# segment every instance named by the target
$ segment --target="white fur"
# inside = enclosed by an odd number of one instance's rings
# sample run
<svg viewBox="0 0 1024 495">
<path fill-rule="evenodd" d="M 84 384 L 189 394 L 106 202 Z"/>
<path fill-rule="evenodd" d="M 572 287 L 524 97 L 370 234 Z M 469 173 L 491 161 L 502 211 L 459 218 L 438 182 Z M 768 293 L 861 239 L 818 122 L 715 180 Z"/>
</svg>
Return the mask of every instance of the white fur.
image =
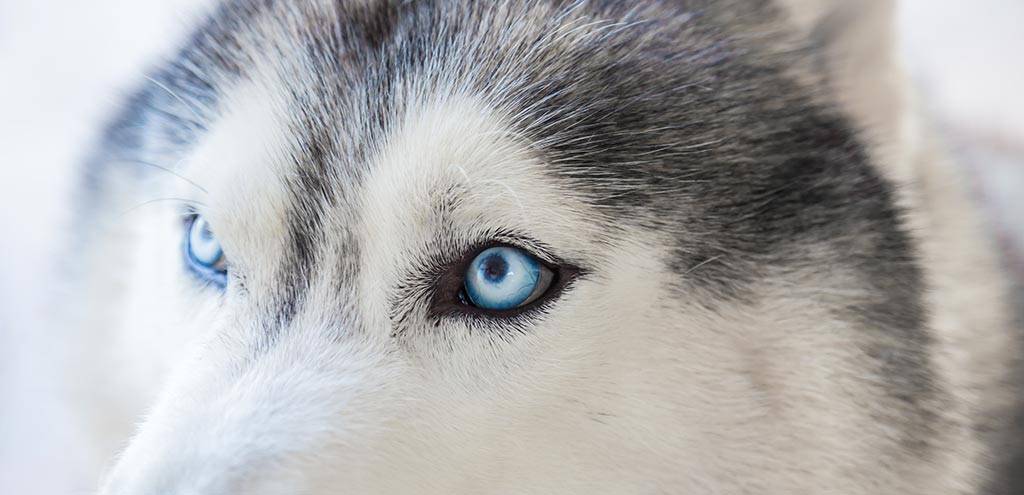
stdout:
<svg viewBox="0 0 1024 495">
<path fill-rule="evenodd" d="M 129 433 L 118 429 L 155 398 L 156 402 L 105 483 L 104 494 L 505 493 L 877 493 L 882 486 L 904 493 L 954 492 L 971 484 L 975 445 L 957 428 L 946 433 L 965 450 L 939 454 L 934 463 L 879 470 L 878 465 L 900 465 L 889 431 L 875 419 L 883 405 L 868 406 L 882 386 L 861 373 L 851 331 L 829 315 L 829 303 L 860 290 L 853 274 L 823 271 L 831 286 L 847 279 L 846 292 L 824 293 L 815 278 L 780 272 L 757 290 L 760 301 L 716 312 L 681 299 L 667 268 L 671 241 L 626 225 L 612 233 L 600 228 L 602 214 L 544 175 L 544 169 L 487 103 L 454 91 L 411 104 L 402 124 L 372 156 L 368 174 L 342 209 L 327 212 L 320 257 L 344 256 L 343 238 L 329 234 L 352 228 L 359 248 L 360 275 L 350 290 L 338 294 L 332 266 L 314 274 L 308 299 L 267 350 L 252 354 L 267 329 L 251 323 L 261 303 L 259 294 L 201 288 L 180 268 L 180 207 L 171 201 L 132 208 L 149 199 L 126 193 L 123 206 L 135 227 L 103 242 L 84 270 L 99 280 L 116 263 L 122 276 L 84 295 L 82 322 L 103 332 L 85 353 L 106 358 L 96 373 L 110 383 L 102 416 L 110 422 L 100 451 L 108 452 Z M 179 170 L 188 180 L 159 179 L 145 193 L 188 199 L 209 219 L 229 258 L 253 286 L 273 283 L 275 263 L 285 254 L 285 181 L 296 165 L 289 163 L 284 104 L 275 100 L 278 73 L 270 68 L 232 91 L 215 126 Z M 544 242 L 554 255 L 588 269 L 527 332 L 508 335 L 447 318 L 437 327 L 426 317 L 423 298 L 402 307 L 415 330 L 393 336 L 389 319 L 394 290 L 445 242 L 470 247 L 499 229 L 516 229 Z M 439 198 L 454 191 L 462 200 L 441 219 L 434 210 Z M 452 239 L 438 240 L 440 225 L 453 225 Z"/>
</svg>

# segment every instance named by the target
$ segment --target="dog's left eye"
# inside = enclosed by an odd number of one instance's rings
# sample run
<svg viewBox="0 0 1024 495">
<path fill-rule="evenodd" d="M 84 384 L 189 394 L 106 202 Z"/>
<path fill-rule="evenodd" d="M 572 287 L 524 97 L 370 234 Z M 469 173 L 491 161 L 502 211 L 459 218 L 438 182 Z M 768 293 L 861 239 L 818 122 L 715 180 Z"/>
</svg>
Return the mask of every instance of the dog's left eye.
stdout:
<svg viewBox="0 0 1024 495">
<path fill-rule="evenodd" d="M 525 251 L 510 247 L 500 246 L 487 249 L 478 254 L 470 263 L 465 274 L 464 289 L 466 295 L 473 306 L 487 310 L 509 310 L 522 307 L 536 300 L 544 294 L 551 285 L 554 275 L 551 270 Z"/>
<path fill-rule="evenodd" d="M 225 285 L 227 269 L 225 257 L 220 243 L 213 233 L 208 222 L 199 214 L 190 217 L 185 234 L 185 255 L 188 268 L 198 277 L 203 280 L 222 287 Z"/>
</svg>

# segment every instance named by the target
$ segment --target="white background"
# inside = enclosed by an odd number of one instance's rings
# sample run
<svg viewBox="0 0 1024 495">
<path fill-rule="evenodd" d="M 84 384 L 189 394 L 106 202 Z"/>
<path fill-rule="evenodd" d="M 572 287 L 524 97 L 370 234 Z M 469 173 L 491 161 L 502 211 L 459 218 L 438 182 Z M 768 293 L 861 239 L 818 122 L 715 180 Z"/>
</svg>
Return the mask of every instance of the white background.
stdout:
<svg viewBox="0 0 1024 495">
<path fill-rule="evenodd" d="M 85 145 L 96 136 L 98 121 L 108 114 L 145 69 L 175 44 L 208 0 L 0 0 L 0 494 L 90 493 L 95 482 L 76 472 L 80 453 L 67 419 L 75 412 L 63 406 L 54 388 L 55 364 L 46 357 L 55 343 L 41 323 L 43 315 L 60 311 L 61 303 L 46 299 L 64 226 L 69 219 L 67 196 L 74 178 L 73 168 Z M 905 58 L 951 148 L 971 174 L 977 196 L 987 205 L 1005 250 L 1020 254 L 1024 230 L 1024 138 L 1024 0 L 903 0 L 900 22 Z"/>
</svg>

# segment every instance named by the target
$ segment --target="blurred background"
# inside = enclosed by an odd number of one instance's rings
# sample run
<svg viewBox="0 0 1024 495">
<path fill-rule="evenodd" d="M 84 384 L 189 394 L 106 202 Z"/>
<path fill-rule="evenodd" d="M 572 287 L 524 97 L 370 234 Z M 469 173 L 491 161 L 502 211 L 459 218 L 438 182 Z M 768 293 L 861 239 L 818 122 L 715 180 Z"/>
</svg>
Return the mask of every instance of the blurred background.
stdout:
<svg viewBox="0 0 1024 495">
<path fill-rule="evenodd" d="M 90 493 L 96 482 L 83 475 L 78 439 L 69 421 L 75 412 L 62 405 L 55 378 L 58 371 L 47 357 L 59 343 L 43 333 L 42 318 L 61 311 L 61 303 L 47 298 L 69 212 L 68 197 L 77 160 L 98 131 L 99 124 L 142 73 L 180 40 L 190 23 L 203 12 L 210 0 L 0 0 L 0 187 L 0 356 L 0 493 Z M 1024 103 L 1024 0 L 902 0 L 899 9 L 900 48 L 931 118 L 969 178 L 972 194 L 983 204 L 994 235 L 1010 267 L 1024 280 Z"/>
</svg>

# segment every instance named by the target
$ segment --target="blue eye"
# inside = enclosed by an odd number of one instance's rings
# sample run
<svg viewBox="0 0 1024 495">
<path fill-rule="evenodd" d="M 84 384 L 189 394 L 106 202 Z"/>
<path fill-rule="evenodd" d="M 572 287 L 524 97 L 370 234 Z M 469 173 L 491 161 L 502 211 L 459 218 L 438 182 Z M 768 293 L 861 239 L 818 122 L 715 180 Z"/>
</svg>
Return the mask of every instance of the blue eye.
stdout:
<svg viewBox="0 0 1024 495">
<path fill-rule="evenodd" d="M 201 215 L 194 215 L 187 226 L 185 242 L 186 260 L 188 266 L 199 278 L 223 287 L 226 282 L 226 261 L 220 243 L 214 235 L 207 221 Z"/>
<path fill-rule="evenodd" d="M 553 273 L 532 256 L 520 249 L 509 247 L 493 247 L 483 251 L 471 261 L 464 278 L 464 289 L 470 303 L 478 308 L 490 310 L 507 310 L 521 307 L 532 302 L 544 294 L 552 283 Z"/>
</svg>

